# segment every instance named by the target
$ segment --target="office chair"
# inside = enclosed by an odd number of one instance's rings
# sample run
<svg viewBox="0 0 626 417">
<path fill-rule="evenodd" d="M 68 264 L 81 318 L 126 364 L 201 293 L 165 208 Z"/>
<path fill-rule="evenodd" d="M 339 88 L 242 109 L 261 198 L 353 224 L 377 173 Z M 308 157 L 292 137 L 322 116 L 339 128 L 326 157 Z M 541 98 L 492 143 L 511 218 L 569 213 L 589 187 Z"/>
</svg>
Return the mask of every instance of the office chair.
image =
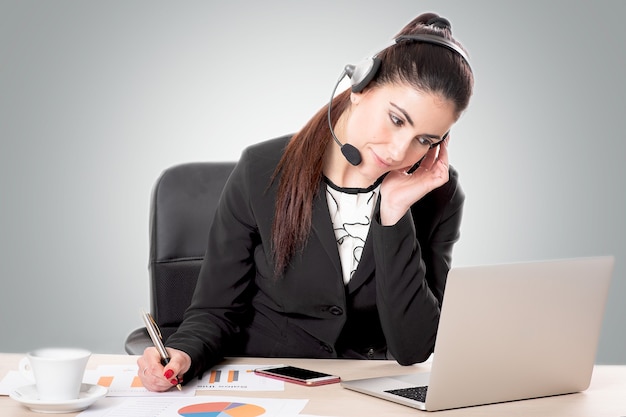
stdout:
<svg viewBox="0 0 626 417">
<path fill-rule="evenodd" d="M 151 196 L 149 242 L 150 240 L 149 266 L 151 313 L 159 327 L 164 341 L 175 332 L 182 321 L 184 312 L 190 303 L 206 248 L 208 234 L 221 192 L 227 179 L 235 166 L 235 162 L 199 162 L 173 166 L 165 170 L 156 182 Z M 125 350 L 128 354 L 141 355 L 145 348 L 153 345 L 146 330 L 143 326 L 131 332 L 125 342 Z"/>
</svg>

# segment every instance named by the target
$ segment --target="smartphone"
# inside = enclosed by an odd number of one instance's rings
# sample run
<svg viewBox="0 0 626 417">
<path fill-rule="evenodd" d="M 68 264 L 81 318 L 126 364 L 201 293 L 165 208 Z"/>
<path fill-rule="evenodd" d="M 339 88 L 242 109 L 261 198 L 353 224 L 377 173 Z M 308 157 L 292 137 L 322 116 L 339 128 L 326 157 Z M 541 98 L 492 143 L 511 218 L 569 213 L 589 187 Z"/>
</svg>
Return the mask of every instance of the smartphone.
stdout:
<svg viewBox="0 0 626 417">
<path fill-rule="evenodd" d="M 340 382 L 340 377 L 324 373 L 301 368 L 292 366 L 278 366 L 272 367 L 259 368 L 254 370 L 255 374 L 307 386 L 316 386 Z"/>
</svg>

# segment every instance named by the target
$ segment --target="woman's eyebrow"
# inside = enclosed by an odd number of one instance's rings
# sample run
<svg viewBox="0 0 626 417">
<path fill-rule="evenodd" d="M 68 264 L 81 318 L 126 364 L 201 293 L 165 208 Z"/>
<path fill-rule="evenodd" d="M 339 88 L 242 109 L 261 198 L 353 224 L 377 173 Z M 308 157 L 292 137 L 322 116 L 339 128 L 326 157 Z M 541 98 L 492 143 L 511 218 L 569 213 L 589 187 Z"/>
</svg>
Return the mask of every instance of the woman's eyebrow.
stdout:
<svg viewBox="0 0 626 417">
<path fill-rule="evenodd" d="M 414 126 L 414 124 L 411 118 L 405 110 L 394 103 L 392 102 L 390 102 L 391 107 L 392 106 L 402 113 L 407 120 L 410 125 L 413 126 Z"/>
<path fill-rule="evenodd" d="M 394 103 L 390 101 L 390 105 L 392 106 L 402 113 L 407 120 L 410 125 L 414 127 L 414 124 L 412 120 L 408 114 L 405 110 Z M 447 135 L 447 132 L 442 139 L 439 135 L 428 134 L 424 134 L 420 136 L 427 137 L 430 139 L 438 140 L 440 139 L 443 141 Z"/>
</svg>

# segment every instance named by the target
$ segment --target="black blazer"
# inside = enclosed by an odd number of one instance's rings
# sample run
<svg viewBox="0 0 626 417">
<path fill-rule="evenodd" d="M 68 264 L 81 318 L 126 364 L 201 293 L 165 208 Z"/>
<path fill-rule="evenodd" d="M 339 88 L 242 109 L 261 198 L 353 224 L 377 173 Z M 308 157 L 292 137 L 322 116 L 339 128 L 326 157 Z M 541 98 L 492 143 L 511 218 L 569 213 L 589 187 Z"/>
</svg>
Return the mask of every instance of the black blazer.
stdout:
<svg viewBox="0 0 626 417">
<path fill-rule="evenodd" d="M 304 249 L 293 260 L 281 279 L 274 278 L 270 239 L 277 183 L 270 185 L 270 179 L 290 137 L 283 137 L 251 146 L 245 150 L 224 189 L 209 236 L 207 250 L 192 302 L 178 331 L 167 341 L 167 345 L 187 352 L 192 358 L 192 368 L 184 378 L 187 380 L 214 365 L 225 356 L 238 355 L 272 357 L 353 358 L 395 358 L 401 365 L 424 361 L 433 351 L 445 283 L 450 264 L 453 244 L 458 240 L 464 195 L 459 185 L 456 171 L 450 168 L 450 181 L 421 199 L 395 226 L 381 226 L 376 212 L 359 265 L 348 286 L 343 283 L 339 257 L 323 184 L 314 201 L 311 235 Z"/>
</svg>

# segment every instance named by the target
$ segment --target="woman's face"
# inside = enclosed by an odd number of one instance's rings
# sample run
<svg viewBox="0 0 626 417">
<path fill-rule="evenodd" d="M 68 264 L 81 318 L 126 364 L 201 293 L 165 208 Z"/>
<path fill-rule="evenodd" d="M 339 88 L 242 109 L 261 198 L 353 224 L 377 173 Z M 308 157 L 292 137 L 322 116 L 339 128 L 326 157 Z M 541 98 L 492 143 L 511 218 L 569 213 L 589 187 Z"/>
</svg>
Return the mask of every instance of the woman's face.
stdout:
<svg viewBox="0 0 626 417">
<path fill-rule="evenodd" d="M 352 102 L 343 133 L 343 140 L 359 149 L 362 157 L 362 163 L 356 167 L 365 176 L 375 179 L 388 171 L 409 168 L 423 157 L 431 146 L 438 143 L 450 129 L 458 117 L 453 103 L 433 94 L 419 92 L 413 86 L 391 84 L 369 89 L 361 93 L 352 93 L 351 98 Z"/>
</svg>

